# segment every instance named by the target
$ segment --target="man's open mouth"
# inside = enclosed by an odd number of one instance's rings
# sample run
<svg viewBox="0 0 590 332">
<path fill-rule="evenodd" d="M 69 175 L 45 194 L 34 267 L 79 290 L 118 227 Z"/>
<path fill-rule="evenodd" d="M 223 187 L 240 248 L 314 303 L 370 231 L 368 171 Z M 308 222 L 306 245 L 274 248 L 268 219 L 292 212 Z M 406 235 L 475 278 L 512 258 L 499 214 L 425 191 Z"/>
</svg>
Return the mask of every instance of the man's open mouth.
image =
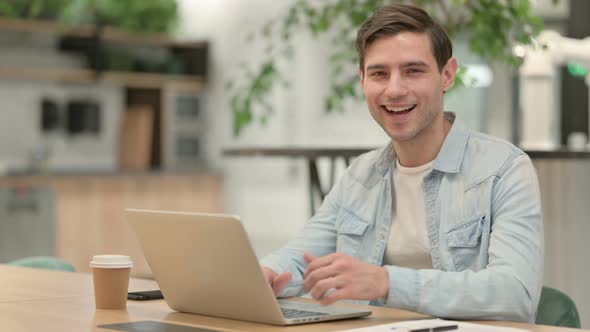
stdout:
<svg viewBox="0 0 590 332">
<path fill-rule="evenodd" d="M 396 115 L 399 115 L 406 114 L 414 110 L 417 105 L 413 104 L 414 105 L 394 106 L 382 106 L 383 109 L 389 113 Z"/>
</svg>

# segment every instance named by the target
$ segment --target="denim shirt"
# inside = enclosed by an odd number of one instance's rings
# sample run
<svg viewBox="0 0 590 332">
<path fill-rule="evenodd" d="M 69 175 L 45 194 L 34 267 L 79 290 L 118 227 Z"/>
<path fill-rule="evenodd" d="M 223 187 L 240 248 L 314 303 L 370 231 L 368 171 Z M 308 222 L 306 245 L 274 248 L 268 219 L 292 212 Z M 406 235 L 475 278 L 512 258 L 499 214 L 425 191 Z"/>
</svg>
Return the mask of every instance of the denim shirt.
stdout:
<svg viewBox="0 0 590 332">
<path fill-rule="evenodd" d="M 423 179 L 427 226 L 431 249 L 433 269 L 416 270 L 397 266 L 386 266 L 390 277 L 389 293 L 386 299 L 371 301 L 372 305 L 382 305 L 429 314 L 434 316 L 459 319 L 488 319 L 533 322 L 542 287 L 544 250 L 540 197 L 537 176 L 530 158 L 522 151 L 508 142 L 469 130 L 459 120 L 455 120 L 428 175 Z M 392 212 L 395 206 L 392 176 L 395 154 L 391 143 L 387 147 L 369 152 L 356 158 L 327 196 L 315 216 L 306 224 L 301 233 L 284 247 L 264 258 L 260 263 L 279 273 L 289 270 L 294 277 L 279 297 L 302 295 L 303 274 L 307 268 L 302 254 L 307 251 L 318 257 L 336 252 L 340 252 L 381 267 L 392 221 Z"/>
</svg>

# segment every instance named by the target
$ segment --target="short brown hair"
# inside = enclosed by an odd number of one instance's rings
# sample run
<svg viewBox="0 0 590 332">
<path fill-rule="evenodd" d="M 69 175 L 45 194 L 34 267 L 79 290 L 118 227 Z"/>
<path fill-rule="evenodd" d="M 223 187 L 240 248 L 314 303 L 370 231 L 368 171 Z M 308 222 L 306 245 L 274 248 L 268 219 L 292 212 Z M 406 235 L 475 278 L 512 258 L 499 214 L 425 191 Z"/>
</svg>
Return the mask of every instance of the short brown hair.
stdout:
<svg viewBox="0 0 590 332">
<path fill-rule="evenodd" d="M 360 68 L 364 73 L 364 58 L 366 50 L 372 42 L 380 38 L 405 32 L 427 33 L 431 41 L 431 47 L 440 72 L 452 56 L 452 44 L 449 37 L 443 27 L 432 19 L 427 12 L 422 9 L 412 5 L 406 4 L 393 4 L 381 8 L 365 21 L 357 33 L 356 46 L 359 57 L 359 64 Z"/>
</svg>

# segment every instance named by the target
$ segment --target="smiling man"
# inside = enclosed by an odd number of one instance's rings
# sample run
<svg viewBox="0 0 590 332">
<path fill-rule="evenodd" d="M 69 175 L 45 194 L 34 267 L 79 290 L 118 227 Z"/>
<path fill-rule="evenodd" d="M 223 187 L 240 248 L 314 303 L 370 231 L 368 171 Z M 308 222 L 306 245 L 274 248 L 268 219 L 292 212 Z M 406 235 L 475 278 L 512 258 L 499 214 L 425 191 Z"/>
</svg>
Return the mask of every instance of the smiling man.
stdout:
<svg viewBox="0 0 590 332">
<path fill-rule="evenodd" d="M 444 112 L 444 93 L 453 86 L 458 64 L 452 53 L 452 45 L 444 29 L 419 8 L 408 5 L 398 4 L 382 8 L 364 23 L 357 35 L 360 83 L 371 115 L 391 139 L 390 145 L 358 157 L 327 196 L 319 210 L 298 236 L 281 249 L 261 260 L 263 270 L 276 295 L 282 297 L 300 295 L 306 292 L 325 305 L 340 300 L 356 300 L 420 312 L 440 317 L 463 319 L 494 319 L 533 322 L 541 291 L 543 271 L 543 228 L 537 177 L 530 159 L 525 153 L 508 142 L 467 129 L 453 114 Z"/>
</svg>

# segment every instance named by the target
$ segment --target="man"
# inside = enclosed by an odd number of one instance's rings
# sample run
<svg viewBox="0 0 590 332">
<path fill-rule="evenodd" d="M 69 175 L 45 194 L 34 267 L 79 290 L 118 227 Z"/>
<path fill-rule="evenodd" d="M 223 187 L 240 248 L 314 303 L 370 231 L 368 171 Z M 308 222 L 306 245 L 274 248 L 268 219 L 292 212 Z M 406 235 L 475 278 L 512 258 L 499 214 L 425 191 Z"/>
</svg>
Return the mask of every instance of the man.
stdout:
<svg viewBox="0 0 590 332">
<path fill-rule="evenodd" d="M 358 157 L 327 196 L 318 212 L 304 228 L 301 234 L 281 249 L 262 260 L 263 270 L 276 295 L 282 297 L 300 295 L 306 291 L 324 305 L 340 300 L 357 300 L 450 318 L 467 319 L 494 319 L 533 322 L 542 287 L 543 265 L 543 232 L 538 182 L 531 160 L 524 152 L 507 142 L 467 129 L 452 114 L 443 112 L 444 94 L 454 83 L 457 65 L 447 33 L 421 9 L 408 5 L 397 4 L 384 7 L 367 20 L 359 30 L 356 44 L 360 59 L 360 82 L 371 114 L 391 139 L 389 146 Z"/>
</svg>

